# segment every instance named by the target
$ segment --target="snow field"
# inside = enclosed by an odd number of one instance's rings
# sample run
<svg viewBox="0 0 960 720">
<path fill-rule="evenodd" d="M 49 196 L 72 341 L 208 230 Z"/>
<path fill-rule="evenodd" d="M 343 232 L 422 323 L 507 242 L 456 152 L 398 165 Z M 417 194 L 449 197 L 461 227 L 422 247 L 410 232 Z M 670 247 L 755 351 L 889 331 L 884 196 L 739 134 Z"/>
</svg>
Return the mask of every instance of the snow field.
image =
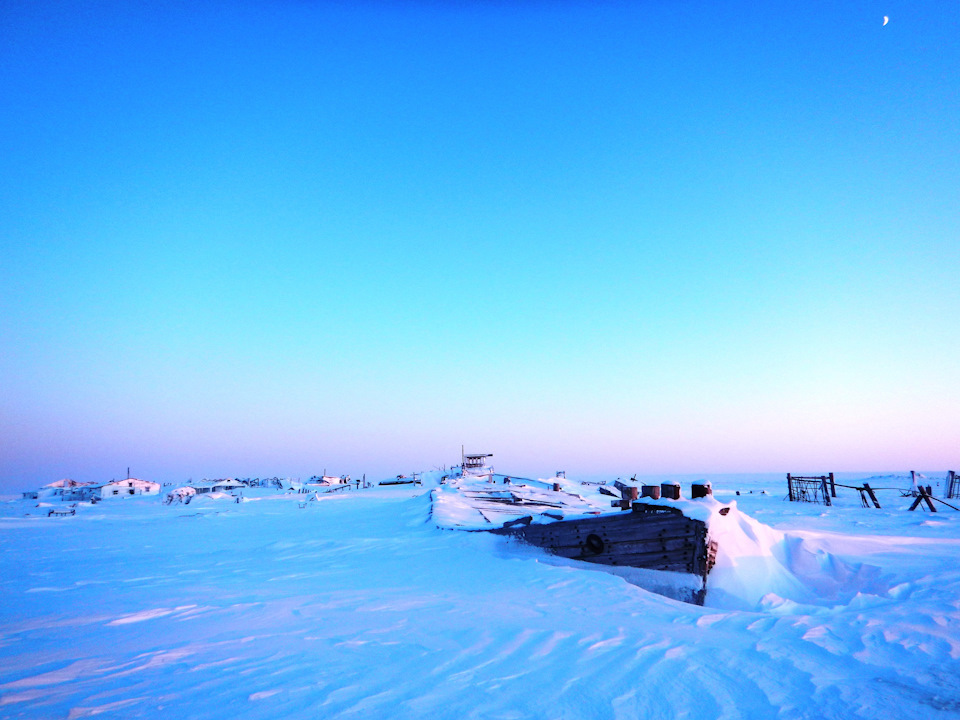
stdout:
<svg viewBox="0 0 960 720">
<path fill-rule="evenodd" d="M 698 608 L 651 593 L 595 566 L 556 563 L 536 551 L 488 534 L 438 530 L 430 521 L 427 489 L 406 487 L 346 493 L 298 507 L 297 497 L 265 492 L 238 505 L 224 500 L 168 507 L 150 499 L 85 507 L 70 518 L 23 517 L 13 502 L 0 515 L 0 717 L 240 718 L 923 718 L 960 716 L 960 515 L 908 513 L 897 507 L 869 510 L 847 503 L 831 509 L 783 503 L 778 495 L 734 495 L 714 481 L 718 501 L 736 501 L 726 550 L 711 578 L 708 607 Z"/>
</svg>

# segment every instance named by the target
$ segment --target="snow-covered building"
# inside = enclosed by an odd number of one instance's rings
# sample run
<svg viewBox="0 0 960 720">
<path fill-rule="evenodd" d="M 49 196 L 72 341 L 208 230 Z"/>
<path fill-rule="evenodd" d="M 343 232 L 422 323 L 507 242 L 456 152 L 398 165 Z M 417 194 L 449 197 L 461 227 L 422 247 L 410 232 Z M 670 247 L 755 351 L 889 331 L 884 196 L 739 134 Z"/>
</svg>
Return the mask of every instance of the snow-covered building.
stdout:
<svg viewBox="0 0 960 720">
<path fill-rule="evenodd" d="M 29 493 L 29 497 L 45 500 L 57 499 L 65 501 L 88 500 L 95 493 L 97 485 L 91 482 L 80 482 L 70 479 L 63 479 L 43 486 L 35 494 Z M 28 497 L 27 492 L 24 497 Z"/>
<path fill-rule="evenodd" d="M 349 475 L 337 476 L 325 476 L 312 476 L 306 485 L 317 485 L 328 486 L 335 485 L 348 484 L 352 481 Z"/>
<path fill-rule="evenodd" d="M 245 483 L 232 479 L 220 479 L 216 480 L 204 480 L 200 482 L 192 482 L 187 486 L 191 488 L 199 495 L 215 492 L 229 492 L 241 488 L 246 487 Z"/>
<path fill-rule="evenodd" d="M 213 492 L 228 492 L 246 487 L 244 483 L 238 480 L 232 479 L 225 479 L 213 481 Z"/>
<path fill-rule="evenodd" d="M 159 483 L 133 478 L 110 482 L 98 487 L 99 493 L 94 495 L 97 499 L 105 499 L 117 497 L 127 497 L 141 495 L 159 495 L 161 487 Z"/>
</svg>

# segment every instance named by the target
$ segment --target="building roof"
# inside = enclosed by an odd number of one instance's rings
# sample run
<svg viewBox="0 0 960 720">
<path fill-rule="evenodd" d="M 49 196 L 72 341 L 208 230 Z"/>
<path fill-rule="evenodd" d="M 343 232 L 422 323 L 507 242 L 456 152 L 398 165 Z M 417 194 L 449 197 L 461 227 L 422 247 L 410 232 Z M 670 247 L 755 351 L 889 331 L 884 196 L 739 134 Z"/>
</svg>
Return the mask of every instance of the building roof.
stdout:
<svg viewBox="0 0 960 720">
<path fill-rule="evenodd" d="M 117 486 L 134 487 L 147 485 L 152 486 L 161 486 L 157 482 L 132 478 L 128 478 L 121 480 L 115 480 L 103 484 L 102 487 L 112 486 L 116 485 Z"/>
<path fill-rule="evenodd" d="M 64 479 L 42 486 L 45 488 L 60 488 L 81 487 L 95 485 L 91 482 L 80 482 L 70 479 Z"/>
</svg>

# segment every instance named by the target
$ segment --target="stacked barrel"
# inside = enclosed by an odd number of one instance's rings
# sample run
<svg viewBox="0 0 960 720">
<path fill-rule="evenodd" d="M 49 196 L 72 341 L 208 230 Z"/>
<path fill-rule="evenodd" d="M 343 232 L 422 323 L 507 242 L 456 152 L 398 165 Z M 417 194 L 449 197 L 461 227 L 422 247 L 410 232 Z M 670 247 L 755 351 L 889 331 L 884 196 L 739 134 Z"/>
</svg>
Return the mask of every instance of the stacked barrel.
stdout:
<svg viewBox="0 0 960 720">
<path fill-rule="evenodd" d="M 621 509 L 630 509 L 634 501 L 646 498 L 653 500 L 665 499 L 672 500 L 682 500 L 681 484 L 674 482 L 665 482 L 658 485 L 643 485 L 639 488 L 622 484 L 618 480 L 617 486 L 621 493 L 621 500 L 612 502 L 612 505 L 621 507 Z M 703 481 L 691 485 L 691 499 L 697 499 L 712 496 L 712 488 L 709 482 Z"/>
</svg>

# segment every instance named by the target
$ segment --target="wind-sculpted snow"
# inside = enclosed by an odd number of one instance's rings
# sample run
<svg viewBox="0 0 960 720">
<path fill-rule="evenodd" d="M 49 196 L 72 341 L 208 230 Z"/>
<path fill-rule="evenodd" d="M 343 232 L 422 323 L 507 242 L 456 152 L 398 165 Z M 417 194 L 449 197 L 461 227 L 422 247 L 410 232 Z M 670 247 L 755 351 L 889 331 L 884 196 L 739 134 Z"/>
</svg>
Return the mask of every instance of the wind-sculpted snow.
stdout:
<svg viewBox="0 0 960 720">
<path fill-rule="evenodd" d="M 300 506 L 297 496 L 265 492 L 245 503 L 212 500 L 196 507 L 137 500 L 82 508 L 71 518 L 24 517 L 17 503 L 4 506 L 0 523 L 0 717 L 9 718 L 472 718 L 944 718 L 960 716 L 960 515 L 907 513 L 902 509 L 796 507 L 771 496 L 739 496 L 726 533 L 727 552 L 713 572 L 706 608 L 654 595 L 612 573 L 555 562 L 489 534 L 439 530 L 430 520 L 429 498 L 423 490 L 402 487 L 340 494 Z M 718 488 L 718 500 L 733 502 Z"/>
<path fill-rule="evenodd" d="M 831 606 L 848 603 L 861 592 L 884 596 L 888 589 L 878 566 L 846 562 L 820 544 L 809 542 L 799 535 L 776 530 L 740 512 L 736 502 L 731 502 L 725 515 L 715 514 L 710 521 L 710 537 L 718 543 L 717 563 L 708 579 L 708 605 L 727 609 L 760 610 L 787 603 Z"/>
</svg>

